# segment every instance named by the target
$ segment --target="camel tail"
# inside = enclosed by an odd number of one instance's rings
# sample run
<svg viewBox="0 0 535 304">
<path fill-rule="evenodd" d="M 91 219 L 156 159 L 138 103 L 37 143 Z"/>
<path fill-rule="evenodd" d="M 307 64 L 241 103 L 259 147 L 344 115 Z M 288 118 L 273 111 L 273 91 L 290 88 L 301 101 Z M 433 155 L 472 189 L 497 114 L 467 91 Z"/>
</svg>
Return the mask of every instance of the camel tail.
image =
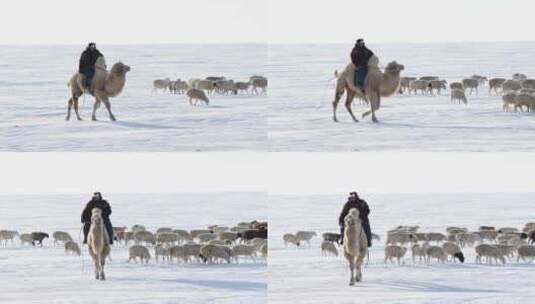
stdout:
<svg viewBox="0 0 535 304">
<path fill-rule="evenodd" d="M 338 78 L 339 76 L 338 70 L 335 70 L 334 73 L 335 78 Z"/>
</svg>

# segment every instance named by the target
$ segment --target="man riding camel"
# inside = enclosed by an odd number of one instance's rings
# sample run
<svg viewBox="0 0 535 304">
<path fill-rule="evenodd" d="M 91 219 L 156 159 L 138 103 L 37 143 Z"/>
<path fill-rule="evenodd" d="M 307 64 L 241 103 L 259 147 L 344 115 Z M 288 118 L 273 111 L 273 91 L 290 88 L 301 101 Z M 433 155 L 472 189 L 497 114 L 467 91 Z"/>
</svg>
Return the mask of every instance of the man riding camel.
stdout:
<svg viewBox="0 0 535 304">
<path fill-rule="evenodd" d="M 113 230 L 111 222 L 109 218 L 112 212 L 111 208 L 108 202 L 102 198 L 101 192 L 95 192 L 91 200 L 87 204 L 82 213 L 81 218 L 81 222 L 85 225 L 83 226 L 84 238 L 84 244 L 88 243 L 87 242 L 87 237 L 90 229 L 91 223 L 92 210 L 95 208 L 98 208 L 102 210 L 102 216 L 104 221 L 104 225 L 107 231 L 109 238 L 110 244 L 113 244 Z"/>
<path fill-rule="evenodd" d="M 341 229 L 341 233 L 340 242 L 342 245 L 344 234 L 344 220 L 350 209 L 354 208 L 358 209 L 359 213 L 360 220 L 362 221 L 362 226 L 365 233 L 367 237 L 368 243 L 368 247 L 371 247 L 372 244 L 371 239 L 371 229 L 368 216 L 370 212 L 369 206 L 365 200 L 359 198 L 358 194 L 355 192 L 351 192 L 347 202 L 345 204 L 339 217 L 339 224 Z"/>
<path fill-rule="evenodd" d="M 95 73 L 95 63 L 99 57 L 104 57 L 96 47 L 96 43 L 92 42 L 91 41 L 81 55 L 79 63 L 79 72 L 84 76 L 82 85 L 89 90 L 91 85 L 91 82 Z"/>
<path fill-rule="evenodd" d="M 370 58 L 375 54 L 366 47 L 363 39 L 359 38 L 356 42 L 355 46 L 352 50 L 350 55 L 352 63 L 355 65 L 354 85 L 359 88 L 364 92 L 364 84 L 368 70 L 368 62 Z"/>
</svg>

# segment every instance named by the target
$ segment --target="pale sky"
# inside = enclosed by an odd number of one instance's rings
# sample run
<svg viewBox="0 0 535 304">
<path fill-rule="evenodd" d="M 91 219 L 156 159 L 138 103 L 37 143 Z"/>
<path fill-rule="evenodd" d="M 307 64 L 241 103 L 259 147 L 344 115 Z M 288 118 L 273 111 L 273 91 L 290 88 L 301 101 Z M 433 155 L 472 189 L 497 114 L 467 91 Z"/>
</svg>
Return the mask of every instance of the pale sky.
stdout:
<svg viewBox="0 0 535 304">
<path fill-rule="evenodd" d="M 263 43 L 268 41 L 274 43 L 351 43 L 358 37 L 363 37 L 370 43 L 407 42 L 414 43 L 464 41 L 534 41 L 533 20 L 535 12 L 535 1 L 531 0 L 361 0 L 196 0 L 192 1 L 178 0 L 116 0 L 112 1 L 98 0 L 21 0 L 4 2 L 0 11 L 0 44 L 85 44 L 88 40 L 109 44 L 144 43 L 236 43 L 250 42 Z"/>
</svg>

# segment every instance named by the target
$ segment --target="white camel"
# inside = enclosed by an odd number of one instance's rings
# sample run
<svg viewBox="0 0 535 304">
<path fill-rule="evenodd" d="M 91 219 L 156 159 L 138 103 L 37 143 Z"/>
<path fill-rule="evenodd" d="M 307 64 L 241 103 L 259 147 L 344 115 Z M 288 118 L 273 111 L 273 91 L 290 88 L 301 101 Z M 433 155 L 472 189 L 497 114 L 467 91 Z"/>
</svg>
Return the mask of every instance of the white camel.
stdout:
<svg viewBox="0 0 535 304">
<path fill-rule="evenodd" d="M 108 234 L 104 225 L 102 214 L 102 210 L 98 208 L 92 209 L 92 213 L 90 229 L 88 235 L 87 241 L 89 253 L 93 260 L 95 265 L 95 278 L 98 280 L 105 280 L 105 276 L 104 269 L 105 261 L 110 252 L 110 246 L 108 238 Z"/>
<path fill-rule="evenodd" d="M 367 256 L 368 250 L 367 244 L 368 244 L 366 235 L 363 230 L 361 221 L 359 217 L 359 212 L 356 208 L 352 208 L 344 219 L 345 226 L 344 227 L 344 236 L 343 245 L 344 255 L 349 264 L 350 272 L 350 280 L 349 285 L 351 286 L 358 282 L 362 281 L 362 270 L 361 270 L 364 258 Z"/>
</svg>

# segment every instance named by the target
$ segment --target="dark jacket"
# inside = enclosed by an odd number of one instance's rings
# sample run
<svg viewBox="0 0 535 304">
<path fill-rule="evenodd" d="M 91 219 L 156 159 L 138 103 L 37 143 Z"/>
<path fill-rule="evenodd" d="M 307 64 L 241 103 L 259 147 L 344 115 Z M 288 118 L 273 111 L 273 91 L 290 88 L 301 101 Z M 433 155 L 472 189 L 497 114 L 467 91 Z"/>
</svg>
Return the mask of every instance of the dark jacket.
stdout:
<svg viewBox="0 0 535 304">
<path fill-rule="evenodd" d="M 96 48 L 93 50 L 88 47 L 88 48 L 85 49 L 81 55 L 79 63 L 79 73 L 83 74 L 87 77 L 91 78 L 94 74 L 95 68 L 95 64 L 98 58 L 102 56 L 103 56 Z"/>
<path fill-rule="evenodd" d="M 350 199 L 345 204 L 339 217 L 339 224 L 342 225 L 344 224 L 344 220 L 350 209 L 355 208 L 359 209 L 359 216 L 362 222 L 366 223 L 369 222 L 368 215 L 369 217 L 370 211 L 369 207 L 367 203 L 367 202 L 361 199 Z"/>
<path fill-rule="evenodd" d="M 368 62 L 370 58 L 375 54 L 365 46 L 363 46 L 355 45 L 352 51 L 351 52 L 351 59 L 352 63 L 357 67 L 355 68 L 365 68 L 368 66 Z"/>
<path fill-rule="evenodd" d="M 100 199 L 92 199 L 92 200 L 88 202 L 82 213 L 81 218 L 81 222 L 84 223 L 90 223 L 91 221 L 92 209 L 94 208 L 98 208 L 102 210 L 102 215 L 105 222 L 109 222 L 109 216 L 110 216 L 112 212 L 111 208 L 109 204 L 106 200 Z"/>
</svg>

